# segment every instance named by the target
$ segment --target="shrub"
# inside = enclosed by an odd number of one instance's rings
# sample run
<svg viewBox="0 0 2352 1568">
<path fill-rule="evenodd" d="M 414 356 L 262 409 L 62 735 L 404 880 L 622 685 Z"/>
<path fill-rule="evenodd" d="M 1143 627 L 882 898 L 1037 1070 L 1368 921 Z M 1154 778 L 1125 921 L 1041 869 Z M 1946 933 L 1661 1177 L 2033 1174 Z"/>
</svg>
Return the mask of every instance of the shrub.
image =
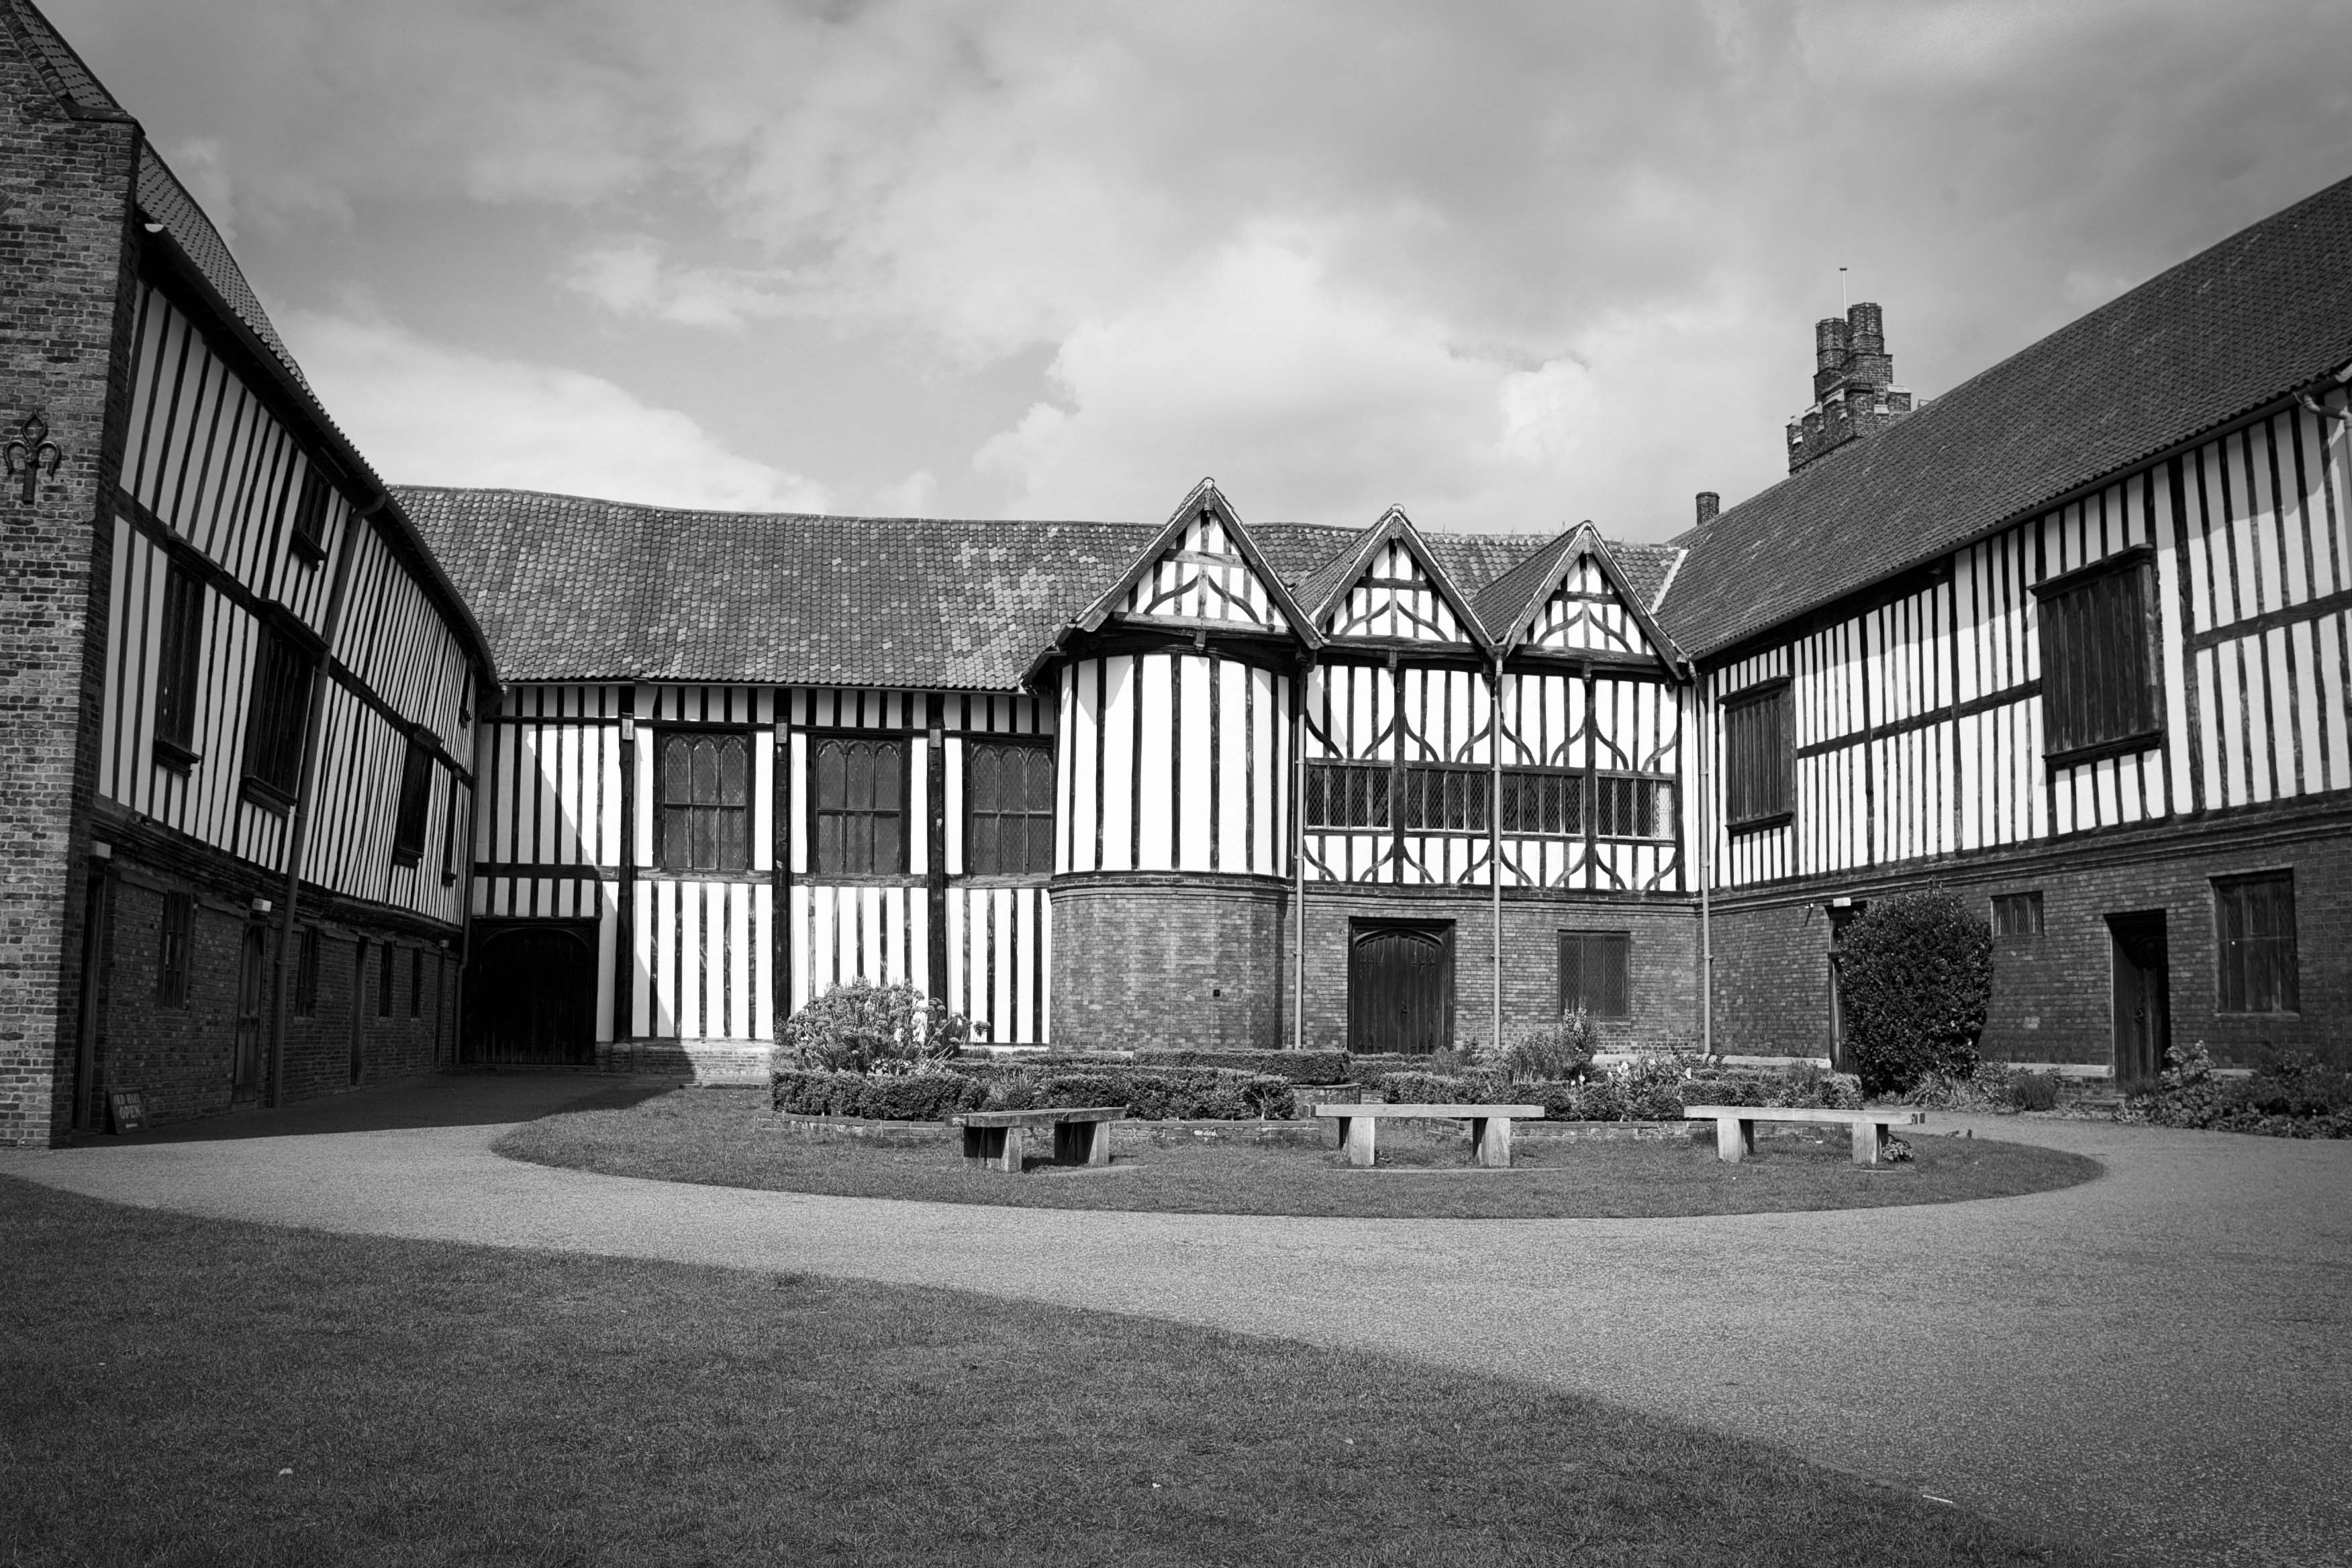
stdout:
<svg viewBox="0 0 2352 1568">
<path fill-rule="evenodd" d="M 1136 1053 L 1136 1066 L 1152 1068 L 1212 1068 L 1280 1078 L 1303 1086 L 1349 1082 L 1351 1068 L 1349 1054 L 1343 1050 L 1238 1050 L 1144 1049 Z"/>
<path fill-rule="evenodd" d="M 909 1073 L 925 1064 L 953 1058 L 970 1039 L 970 1022 L 906 982 L 878 987 L 860 979 L 828 989 L 785 1020 L 782 1043 L 795 1063 L 804 1068 L 876 1074 Z"/>
<path fill-rule="evenodd" d="M 981 1109 L 988 1100 L 988 1087 L 965 1075 L 941 1070 L 879 1076 L 841 1071 L 783 1069 L 775 1073 L 772 1100 L 778 1113 L 840 1116 L 894 1121 L 941 1121 L 964 1111 Z"/>
<path fill-rule="evenodd" d="M 1851 1056 L 1864 1091 L 1873 1096 L 1903 1094 L 1931 1072 L 1959 1079 L 1972 1076 L 1990 996 L 1991 937 L 1988 924 L 1967 901 L 1947 889 L 1897 895 L 1874 903 L 1846 930 L 1840 952 L 1840 978 Z"/>
<path fill-rule="evenodd" d="M 2155 1091 L 2128 1098 L 2119 1119 L 2167 1126 L 2305 1138 L 2352 1138 L 2352 1077 L 2305 1053 L 2284 1053 L 2247 1079 L 2226 1079 L 2214 1074 L 2207 1048 L 2199 1042 L 2168 1050 L 2165 1067 Z"/>
<path fill-rule="evenodd" d="M 1581 1008 L 1552 1023 L 1517 1029 L 1499 1046 L 1482 1047 L 1475 1054 L 1476 1065 L 1508 1083 L 1567 1080 L 1582 1073 L 1592 1062 L 1598 1045 L 1594 1025 Z"/>
<path fill-rule="evenodd" d="M 2047 1111 L 2054 1110 L 2058 1104 L 2060 1085 L 2057 1074 L 2046 1072 L 2028 1072 L 2015 1076 L 2010 1086 L 2011 1094 L 2018 1109 L 2029 1111 Z"/>
<path fill-rule="evenodd" d="M 1452 1074 L 1423 1071 L 1400 1071 L 1381 1075 L 1375 1082 L 1384 1100 L 1396 1104 L 1493 1102 L 1504 1097 L 1505 1086 L 1497 1076 L 1486 1073 Z"/>
</svg>

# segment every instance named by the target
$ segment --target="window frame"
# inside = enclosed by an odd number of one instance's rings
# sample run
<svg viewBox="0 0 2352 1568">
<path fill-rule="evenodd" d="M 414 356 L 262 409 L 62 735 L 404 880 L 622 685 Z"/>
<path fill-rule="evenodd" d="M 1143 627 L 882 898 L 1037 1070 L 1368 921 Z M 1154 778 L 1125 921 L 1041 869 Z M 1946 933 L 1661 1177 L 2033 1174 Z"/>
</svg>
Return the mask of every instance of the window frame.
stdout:
<svg viewBox="0 0 2352 1568">
<path fill-rule="evenodd" d="M 1989 921 L 1996 942 L 2017 943 L 2040 942 L 2046 934 L 2046 913 L 2042 889 L 1991 894 L 1989 898 Z M 2027 916 L 2022 929 L 2009 929 L 2010 923 L 2006 911 L 2025 911 Z"/>
<path fill-rule="evenodd" d="M 192 957 L 195 901 L 194 894 L 186 891 L 164 891 L 159 927 L 156 1001 L 162 1006 L 184 1010 L 187 1006 Z"/>
<path fill-rule="evenodd" d="M 1058 780 L 1052 736 L 965 735 L 961 752 L 963 874 L 973 876 L 1051 876 L 1055 859 Z M 1045 770 L 1046 805 L 1043 813 L 1024 806 L 1018 810 L 982 806 L 977 786 L 979 755 L 990 752 L 1021 755 L 1025 795 L 1032 758 L 1043 758 Z M 1003 865 L 1003 823 L 1014 819 L 1024 824 L 1024 861 L 1034 860 L 1039 845 L 1035 828 L 1041 818 L 1045 826 L 1044 863 L 1008 867 Z M 992 865 L 982 867 L 976 850 L 983 838 L 977 827 L 982 818 L 993 818 Z"/>
<path fill-rule="evenodd" d="M 2053 771 L 2106 758 L 2137 753 L 2160 746 L 2166 732 L 2160 595 L 2156 591 L 2154 546 L 2141 542 L 2034 584 L 2045 767 Z M 2079 732 L 2098 728 L 2092 706 L 2113 698 L 2113 688 L 2095 686 L 2107 668 L 2078 620 L 2069 620 L 2069 605 L 2120 582 L 2130 584 L 2133 615 L 2116 616 L 2115 626 L 2130 626 L 2136 634 L 2130 645 L 2140 667 L 2116 679 L 2136 708 L 2095 733 Z"/>
<path fill-rule="evenodd" d="M 1580 769 L 1506 765 L 1501 771 L 1502 806 L 1498 830 L 1504 837 L 1579 839 L 1583 837 L 1589 803 L 1588 771 Z M 1528 785 L 1556 784 L 1565 786 L 1559 791 L 1564 826 L 1555 828 L 1527 826 L 1523 816 L 1515 823 L 1513 807 L 1525 807 Z"/>
<path fill-rule="evenodd" d="M 652 796 L 655 871 L 666 874 L 749 876 L 756 859 L 752 834 L 755 766 L 752 749 L 752 732 L 748 727 L 678 726 L 661 725 L 654 727 Z M 694 800 L 692 747 L 706 742 L 715 747 L 716 799 L 708 803 Z M 688 747 L 688 800 L 674 803 L 667 795 L 669 752 L 674 744 Z M 741 747 L 742 799 L 734 805 L 726 800 L 726 748 L 731 743 Z M 694 865 L 695 817 L 708 812 L 711 865 Z M 730 817 L 740 829 L 740 864 L 730 864 L 728 829 Z M 674 822 L 681 823 L 686 841 L 682 853 L 675 844 L 679 832 Z M 673 819 L 672 812 L 687 813 L 683 819 Z"/>
<path fill-rule="evenodd" d="M 1757 682 L 1717 700 L 1721 732 L 1721 784 L 1724 826 L 1731 834 L 1764 830 L 1794 821 L 1795 747 L 1791 681 L 1785 676 Z M 1736 728 L 1749 712 L 1769 708 L 1778 710 L 1778 743 L 1767 765 L 1742 771 L 1735 752 L 1738 746 L 1756 743 L 1750 735 Z M 1769 802 L 1735 801 L 1735 789 L 1743 787 L 1751 792 L 1768 776 L 1774 791 Z M 1744 815 L 1737 806 L 1747 805 Z"/>
<path fill-rule="evenodd" d="M 1610 961 L 1606 955 L 1614 952 L 1615 975 L 1604 972 L 1600 977 L 1602 1006 L 1583 1005 L 1587 1017 L 1608 1022 L 1626 1022 L 1633 1016 L 1630 929 L 1560 928 L 1558 932 L 1556 980 L 1559 1016 L 1566 1017 L 1581 1005 L 1592 973 L 1591 953 L 1601 952 L 1604 967 Z M 1609 998 L 1606 994 L 1612 977 L 1618 989 L 1622 1011 L 1604 1011 Z M 1577 952 L 1575 996 L 1571 997 L 1570 955 L 1572 942 Z"/>
<path fill-rule="evenodd" d="M 285 500 L 289 546 L 306 566 L 316 567 L 326 560 L 325 521 L 338 489 L 320 461 L 308 451 L 303 451 L 301 473 L 287 476 Z"/>
<path fill-rule="evenodd" d="M 911 773 L 916 735 L 908 731 L 835 730 L 808 732 L 806 802 L 803 819 L 807 838 L 808 876 L 813 879 L 902 879 L 910 875 L 912 838 Z M 852 747 L 861 745 L 895 748 L 896 809 L 888 811 L 848 806 L 827 807 L 823 805 L 820 773 L 825 751 L 831 747 Z M 824 823 L 829 816 L 845 823 L 863 816 L 871 825 L 887 816 L 897 822 L 895 865 L 886 868 L 877 864 L 863 868 L 825 865 Z M 881 858 L 870 854 L 875 841 L 870 830 L 867 840 L 870 859 Z"/>
<path fill-rule="evenodd" d="M 1398 811 L 1394 763 L 1383 759 L 1310 758 L 1306 761 L 1305 799 L 1302 803 L 1302 826 L 1309 832 L 1393 832 Z M 1333 820 L 1331 782 L 1335 779 L 1364 780 L 1360 792 L 1352 782 L 1346 786 L 1342 820 Z"/>
<path fill-rule="evenodd" d="M 2215 965 L 2215 1013 L 2252 1016 L 2296 1016 L 2300 1014 L 2299 943 L 2292 868 L 2211 878 Z M 2284 911 L 2284 930 L 2259 938 L 2246 935 L 2248 908 L 2242 901 L 2242 894 L 2258 888 L 2284 889 L 2284 898 L 2273 908 Z M 2260 941 L 2273 949 L 2272 994 L 2266 998 L 2252 997 L 2247 943 Z M 2276 1005 L 2255 1005 L 2255 1001 L 2267 999 Z M 2236 937 L 2229 934 L 2232 923 L 2239 929 Z"/>
<path fill-rule="evenodd" d="M 1674 795 L 1676 781 L 1670 776 L 1616 770 L 1594 770 L 1587 775 L 1590 781 L 1586 811 L 1593 837 L 1616 842 L 1655 843 L 1672 842 L 1677 836 Z M 1603 803 L 1606 785 L 1631 786 L 1653 830 L 1644 833 L 1611 832 L 1606 829 L 1607 810 Z"/>
<path fill-rule="evenodd" d="M 429 732 L 419 728 L 409 733 L 400 785 L 392 852 L 393 864 L 412 868 L 422 863 L 438 745 Z"/>
<path fill-rule="evenodd" d="M 1397 784 L 1391 786 L 1392 817 L 1398 824 L 1393 832 L 1418 837 L 1486 837 L 1490 834 L 1493 813 L 1491 766 L 1481 763 L 1408 762 L 1397 764 Z M 1433 784 L 1435 787 L 1436 821 L 1429 820 Z M 1463 819 L 1457 822 L 1444 819 L 1456 816 Z"/>
<path fill-rule="evenodd" d="M 202 652 L 206 605 L 205 580 L 175 561 L 167 563 L 155 685 L 155 730 L 152 757 L 157 764 L 184 774 L 202 758 L 194 747 L 196 720 L 202 695 Z"/>
<path fill-rule="evenodd" d="M 282 814 L 299 802 L 309 713 L 318 675 L 316 641 L 288 616 L 274 616 L 263 622 L 247 697 L 240 794 L 252 802 Z"/>
</svg>

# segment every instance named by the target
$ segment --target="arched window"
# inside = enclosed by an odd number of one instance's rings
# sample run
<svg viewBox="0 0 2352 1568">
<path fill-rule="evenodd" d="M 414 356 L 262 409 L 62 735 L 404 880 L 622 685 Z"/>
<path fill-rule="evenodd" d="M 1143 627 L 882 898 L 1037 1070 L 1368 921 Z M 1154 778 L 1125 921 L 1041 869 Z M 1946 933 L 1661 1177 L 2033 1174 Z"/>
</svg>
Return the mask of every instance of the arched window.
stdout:
<svg viewBox="0 0 2352 1568">
<path fill-rule="evenodd" d="M 815 875 L 894 875 L 905 873 L 908 862 L 904 816 L 906 753 L 903 740 L 824 737 L 813 745 L 812 822 Z"/>
<path fill-rule="evenodd" d="M 1050 746 L 1032 742 L 971 742 L 966 751 L 966 805 L 965 870 L 975 875 L 1052 872 L 1054 858 L 1055 763 Z"/>
<path fill-rule="evenodd" d="M 669 870 L 741 871 L 750 868 L 749 742 L 745 735 L 671 731 L 661 736 L 658 777 L 658 868 Z"/>
</svg>

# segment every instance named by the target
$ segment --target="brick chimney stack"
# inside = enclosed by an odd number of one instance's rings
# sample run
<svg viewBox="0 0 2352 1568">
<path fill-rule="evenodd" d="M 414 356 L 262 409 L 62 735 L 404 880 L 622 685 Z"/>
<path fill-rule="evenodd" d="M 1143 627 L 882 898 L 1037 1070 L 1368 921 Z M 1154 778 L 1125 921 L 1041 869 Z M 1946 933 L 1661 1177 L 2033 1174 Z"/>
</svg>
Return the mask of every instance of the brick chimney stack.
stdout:
<svg viewBox="0 0 2352 1568">
<path fill-rule="evenodd" d="M 1914 401 L 1909 390 L 1892 384 L 1892 358 L 1885 351 L 1882 310 L 1875 302 L 1853 303 L 1844 318 L 1829 318 L 1816 322 L 1816 368 L 1813 378 L 1814 404 L 1788 423 L 1789 464 L 1791 474 L 1847 442 L 1874 434 L 1913 410 Z"/>
<path fill-rule="evenodd" d="M 1718 492 L 1702 491 L 1696 494 L 1696 512 L 1697 524 L 1704 525 L 1715 520 L 1719 513 L 1720 500 Z"/>
</svg>

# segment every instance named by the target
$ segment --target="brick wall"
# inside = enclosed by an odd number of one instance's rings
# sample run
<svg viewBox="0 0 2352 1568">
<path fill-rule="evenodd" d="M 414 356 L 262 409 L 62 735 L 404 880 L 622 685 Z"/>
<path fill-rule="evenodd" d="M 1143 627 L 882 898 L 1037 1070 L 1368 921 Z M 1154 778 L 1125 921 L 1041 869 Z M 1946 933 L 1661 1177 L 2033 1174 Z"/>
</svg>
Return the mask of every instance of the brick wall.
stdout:
<svg viewBox="0 0 2352 1568">
<path fill-rule="evenodd" d="M 1503 906 L 1503 1021 L 1505 1033 L 1557 1017 L 1559 998 L 1559 937 L 1564 930 L 1628 932 L 1631 1018 L 1602 1026 L 1612 1042 L 1626 1045 L 1689 1040 L 1696 1036 L 1696 916 L 1690 905 L 1679 901 L 1632 902 L 1507 895 Z M 1493 911 L 1487 897 L 1404 889 L 1349 890 L 1311 886 L 1307 893 L 1306 1044 L 1310 1048 L 1341 1048 L 1347 1045 L 1349 952 L 1352 920 L 1454 921 L 1454 930 L 1455 1042 L 1464 1047 L 1492 1033 Z"/>
<path fill-rule="evenodd" d="M 2340 822 L 2294 825 L 2291 818 L 2264 825 L 2207 826 L 2200 834 L 2150 836 L 2131 847 L 2094 844 L 1942 872 L 1939 880 L 1984 908 L 1994 894 L 2041 892 L 2045 934 L 1996 943 L 1994 988 L 1982 1047 L 1990 1059 L 2107 1067 L 2113 1053 L 2113 977 L 2107 915 L 2160 910 L 2166 915 L 2172 1040 L 2205 1040 L 2220 1061 L 2249 1066 L 2276 1047 L 2309 1050 L 2352 1064 L 2352 833 Z M 1720 1049 L 1761 1054 L 1822 1054 L 1829 1038 L 1827 898 L 1864 898 L 1926 884 L 1916 874 L 1822 887 L 1811 894 L 1740 901 L 1718 910 L 1715 924 L 1716 1031 Z M 2280 868 L 2294 872 L 2300 1011 L 2269 1016 L 2220 1012 L 2212 879 Z"/>
<path fill-rule="evenodd" d="M 1278 883 L 1241 879 L 1087 878 L 1058 880 L 1051 890 L 1053 921 L 1051 1033 L 1056 1046 L 1117 1047 L 1276 1048 L 1287 1042 L 1284 989 L 1286 892 Z"/>
<path fill-rule="evenodd" d="M 90 1093 L 96 1128 L 106 1126 L 104 1096 L 110 1089 L 137 1089 L 152 1123 L 165 1124 L 260 1104 L 266 1089 L 269 973 L 278 930 L 274 917 L 255 921 L 250 903 L 259 872 L 224 865 L 218 877 L 193 878 L 139 860 L 118 846 L 100 934 Z M 282 1098 L 287 1103 L 419 1076 L 454 1063 L 457 967 L 454 952 L 412 932 L 304 916 L 299 924 L 320 931 L 316 1007 L 289 1016 Z M 246 931 L 257 923 L 266 935 L 260 1067 L 248 1093 L 238 1094 L 233 1080 Z M 191 952 L 185 1003 L 166 1002 L 161 989 L 162 925 L 166 897 L 175 892 L 193 896 Z M 391 1015 L 380 1014 L 381 951 L 389 942 L 394 953 Z M 424 953 L 422 992 L 417 992 L 415 954 Z"/>
<path fill-rule="evenodd" d="M 64 457 L 54 480 L 44 475 L 29 506 L 13 479 L 0 489 L 0 1145 L 42 1145 L 62 1138 L 70 1111 L 68 1084 L 79 1010 L 86 817 L 95 760 L 107 538 L 94 524 L 119 456 L 129 331 L 130 201 L 139 132 L 128 121 L 72 120 L 26 53 L 13 16 L 0 18 L 0 440 L 15 436 L 20 420 L 37 410 Z"/>
<path fill-rule="evenodd" d="M 1054 887 L 1053 1030 L 1057 1046 L 1280 1048 L 1291 1043 L 1294 931 L 1288 889 L 1268 881 L 1103 879 L 1069 879 Z M 1629 1044 L 1687 1039 L 1696 1035 L 1696 921 L 1688 903 L 1511 897 L 1504 904 L 1505 1029 L 1557 1016 L 1559 932 L 1568 930 L 1626 931 L 1630 937 L 1631 1018 L 1606 1026 L 1612 1038 Z M 1346 1046 L 1350 921 L 1365 918 L 1454 922 L 1456 1040 L 1464 1044 L 1488 1032 L 1491 1012 L 1491 906 L 1486 898 L 1448 889 L 1315 888 L 1307 895 L 1305 1042 L 1310 1049 Z"/>
</svg>

